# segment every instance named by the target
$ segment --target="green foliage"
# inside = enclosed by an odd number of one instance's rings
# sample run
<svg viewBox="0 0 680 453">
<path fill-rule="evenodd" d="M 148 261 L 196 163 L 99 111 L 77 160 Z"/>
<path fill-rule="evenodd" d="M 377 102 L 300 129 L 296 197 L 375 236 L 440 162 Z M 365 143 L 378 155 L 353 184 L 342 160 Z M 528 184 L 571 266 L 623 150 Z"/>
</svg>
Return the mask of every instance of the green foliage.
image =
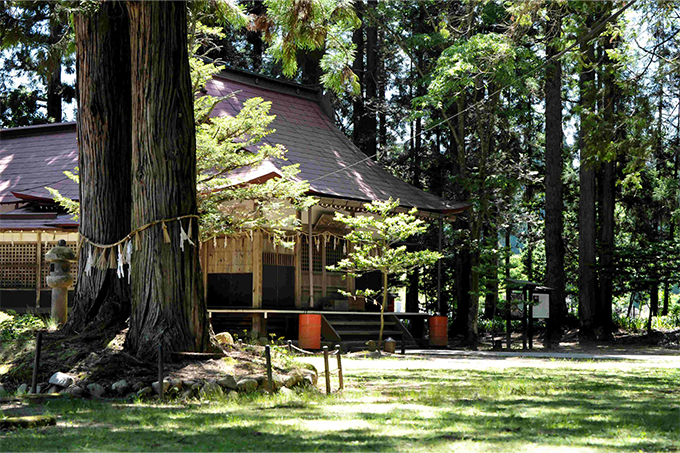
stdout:
<svg viewBox="0 0 680 453">
<path fill-rule="evenodd" d="M 406 213 L 393 213 L 399 205 L 399 200 L 391 200 L 385 201 L 374 201 L 364 206 L 368 213 L 373 215 L 350 217 L 340 213 L 335 213 L 335 220 L 353 228 L 344 238 L 353 244 L 353 249 L 346 258 L 334 265 L 326 268 L 331 271 L 345 271 L 354 276 L 373 271 L 379 271 L 385 274 L 399 274 L 415 268 L 433 264 L 442 257 L 440 253 L 428 250 L 415 251 L 407 252 L 405 245 L 397 244 L 413 236 L 423 233 L 426 229 L 425 222 L 416 217 L 417 212 L 415 208 Z"/>
<path fill-rule="evenodd" d="M 36 330 L 45 329 L 46 325 L 43 319 L 31 314 L 18 315 L 12 311 L 6 313 L 10 316 L 0 322 L 0 341 L 24 341 L 32 338 Z"/>
<path fill-rule="evenodd" d="M 358 93 L 360 89 L 357 76 L 351 69 L 355 49 L 350 40 L 352 30 L 360 26 L 352 0 L 265 0 L 267 15 L 264 33 L 265 39 L 271 42 L 269 51 L 276 61 L 281 62 L 284 76 L 294 77 L 298 70 L 297 53 L 323 50 L 324 54 L 320 62 L 321 68 L 325 71 L 321 81 L 326 87 L 338 93 L 345 92 Z"/>
</svg>

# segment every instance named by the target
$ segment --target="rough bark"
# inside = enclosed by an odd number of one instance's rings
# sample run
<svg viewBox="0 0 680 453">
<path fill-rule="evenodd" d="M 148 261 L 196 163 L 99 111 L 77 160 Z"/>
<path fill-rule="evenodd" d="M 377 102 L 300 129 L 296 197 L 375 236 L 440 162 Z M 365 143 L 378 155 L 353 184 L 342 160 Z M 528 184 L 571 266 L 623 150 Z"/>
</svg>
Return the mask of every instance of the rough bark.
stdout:
<svg viewBox="0 0 680 453">
<path fill-rule="evenodd" d="M 601 328 L 606 335 L 610 335 L 614 327 L 612 319 L 613 291 L 613 278 L 615 223 L 615 194 L 616 172 L 616 159 L 602 163 L 602 180 L 600 197 L 601 201 L 600 220 L 600 252 L 599 263 L 600 267 L 598 308 L 596 314 L 596 325 Z M 604 91 L 604 122 L 606 126 L 605 138 L 607 142 L 613 142 L 615 138 L 615 131 L 616 127 L 614 114 L 617 97 L 617 90 L 611 65 L 615 63 L 609 58 L 606 49 L 613 49 L 613 41 L 608 37 L 604 41 L 605 56 L 605 62 L 603 79 Z"/>
<path fill-rule="evenodd" d="M 61 82 L 61 53 L 54 50 L 54 46 L 58 43 L 61 38 L 63 25 L 60 22 L 57 17 L 53 15 L 50 20 L 49 29 L 50 29 L 49 44 L 53 48 L 47 63 L 47 100 L 46 104 L 47 116 L 50 122 L 62 122 L 62 105 Z M 53 10 L 56 6 L 49 7 Z"/>
<path fill-rule="evenodd" d="M 594 332 L 596 319 L 595 314 L 597 302 L 597 280 L 594 268 L 596 264 L 596 182 L 595 178 L 596 172 L 588 158 L 593 153 L 591 136 L 592 130 L 591 120 L 587 116 L 587 112 L 594 110 L 595 106 L 595 75 L 593 67 L 594 61 L 594 44 L 584 43 L 580 48 L 584 62 L 580 77 L 581 105 L 584 112 L 581 118 L 580 143 L 579 230 L 579 302 L 580 334 L 586 337 L 591 336 Z M 585 29 L 589 29 L 593 19 L 589 19 Z"/>
<path fill-rule="evenodd" d="M 132 227 L 137 229 L 153 221 L 197 214 L 194 118 L 187 45 L 186 5 L 181 2 L 130 2 L 129 6 L 131 35 L 133 138 L 132 176 L 133 180 Z M 132 268 L 133 305 L 126 345 L 137 357 L 155 357 L 159 343 L 166 351 L 204 351 L 208 348 L 210 333 L 197 248 L 186 243 L 182 252 L 179 239 L 180 225 L 177 220 L 166 223 L 171 242 L 165 243 L 161 224 L 146 229 L 141 235 L 140 248 L 133 253 Z M 197 223 L 194 218 L 191 234 L 194 239 L 198 237 Z M 184 229 L 188 229 L 189 221 L 183 220 Z"/>
<path fill-rule="evenodd" d="M 129 27 L 126 9 L 121 2 L 111 1 L 102 3 L 98 11 L 90 15 L 77 14 L 74 22 L 76 35 L 78 88 L 78 136 L 80 187 L 80 233 L 91 241 L 100 244 L 114 243 L 126 236 L 130 231 L 131 205 L 131 162 L 132 150 L 131 133 L 130 64 Z M 67 326 L 79 333 L 87 328 L 102 329 L 124 323 L 130 314 L 131 294 L 127 279 L 118 279 L 115 269 L 99 270 L 93 267 L 89 276 L 84 271 L 91 249 L 86 243 L 80 250 L 79 264 L 73 311 Z"/>
<path fill-rule="evenodd" d="M 364 145 L 363 150 L 366 155 L 371 156 L 375 155 L 377 151 L 377 139 L 378 127 L 377 116 L 378 94 L 377 89 L 379 73 L 378 72 L 378 45 L 377 26 L 372 19 L 366 27 L 366 40 L 365 44 L 366 60 L 366 71 L 364 75 L 365 95 L 365 117 L 364 136 L 363 141 Z M 377 0 L 368 0 L 368 8 L 373 9 L 372 18 L 377 17 Z"/>
<path fill-rule="evenodd" d="M 563 195 L 562 176 L 563 166 L 562 145 L 563 139 L 562 118 L 561 79 L 562 71 L 560 59 L 556 59 L 546 65 L 545 110 L 545 158 L 546 164 L 545 187 L 545 237 L 546 259 L 546 285 L 554 289 L 550 298 L 550 326 L 553 331 L 558 332 L 567 313 L 565 289 L 565 282 L 564 259 L 565 251 L 562 237 L 563 233 Z M 561 33 L 561 14 L 556 4 L 552 4 L 549 13 L 548 33 L 551 40 L 557 40 Z M 546 56 L 548 60 L 555 57 L 560 50 L 554 42 L 550 41 L 546 49 Z"/>
<path fill-rule="evenodd" d="M 364 152 L 366 129 L 364 122 L 365 114 L 366 114 L 364 96 L 365 88 L 364 45 L 364 25 L 362 20 L 361 26 L 354 31 L 352 38 L 353 43 L 356 47 L 355 55 L 352 67 L 353 72 L 357 75 L 360 87 L 360 91 L 353 101 L 352 121 L 353 125 L 353 129 L 352 140 L 355 145 Z M 359 18 L 363 20 L 363 2 L 359 1 L 355 5 L 356 13 Z"/>
</svg>

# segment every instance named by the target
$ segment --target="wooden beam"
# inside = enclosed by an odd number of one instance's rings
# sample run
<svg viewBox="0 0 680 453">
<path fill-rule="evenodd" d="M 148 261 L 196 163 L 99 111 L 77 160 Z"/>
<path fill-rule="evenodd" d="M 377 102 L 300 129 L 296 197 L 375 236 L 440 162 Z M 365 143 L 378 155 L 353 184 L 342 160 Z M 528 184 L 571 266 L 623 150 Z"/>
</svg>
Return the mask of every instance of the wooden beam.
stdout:
<svg viewBox="0 0 680 453">
<path fill-rule="evenodd" d="M 204 292 L 204 298 L 207 302 L 208 284 L 209 262 L 209 256 L 208 249 L 210 242 L 208 241 L 202 243 L 199 239 L 200 248 L 201 264 Z"/>
<path fill-rule="evenodd" d="M 36 308 L 40 308 L 41 299 L 42 279 L 42 245 L 41 238 L 42 234 L 39 230 L 37 233 L 36 246 Z"/>
<path fill-rule="evenodd" d="M 262 308 L 262 259 L 263 237 L 262 232 L 258 231 L 253 233 L 253 252 L 252 256 L 253 270 L 253 277 L 252 304 L 253 308 Z"/>
<path fill-rule="evenodd" d="M 327 296 L 327 282 L 326 259 L 326 240 L 325 236 L 320 236 L 321 246 L 321 258 L 322 280 L 322 296 L 325 297 Z"/>
<path fill-rule="evenodd" d="M 296 235 L 295 240 L 294 252 L 295 280 L 295 304 L 296 308 L 302 308 L 302 271 L 301 267 L 302 263 L 301 256 L 301 237 Z M 297 215 L 298 220 L 302 219 L 301 218 L 301 212 L 298 210 Z"/>
<path fill-rule="evenodd" d="M 314 207 L 310 206 L 308 212 L 308 240 L 309 262 L 309 308 L 314 308 L 314 286 L 313 253 L 313 208 Z"/>
</svg>

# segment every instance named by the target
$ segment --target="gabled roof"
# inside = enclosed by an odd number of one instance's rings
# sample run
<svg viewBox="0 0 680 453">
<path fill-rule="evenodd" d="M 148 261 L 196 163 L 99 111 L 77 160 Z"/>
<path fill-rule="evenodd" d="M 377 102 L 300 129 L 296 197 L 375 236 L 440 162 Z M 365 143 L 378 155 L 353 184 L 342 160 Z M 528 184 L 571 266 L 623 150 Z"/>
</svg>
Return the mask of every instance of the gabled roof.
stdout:
<svg viewBox="0 0 680 453">
<path fill-rule="evenodd" d="M 77 200 L 79 196 L 78 186 L 65 176 L 64 171 L 73 171 L 78 165 L 78 154 L 75 123 L 59 123 L 55 124 L 6 129 L 0 130 L 0 203 L 9 203 L 32 199 L 51 201 L 52 197 L 44 187 L 49 186 L 59 190 L 65 196 Z"/>
<path fill-rule="evenodd" d="M 214 96 L 234 95 L 215 107 L 213 115 L 236 115 L 246 100 L 253 97 L 259 97 L 272 102 L 271 113 L 277 116 L 271 125 L 276 131 L 265 139 L 269 143 L 283 145 L 287 150 L 286 161 L 273 161 L 260 168 L 239 174 L 240 180 L 265 180 L 275 174 L 282 166 L 296 164 L 300 166 L 300 178 L 309 181 L 312 195 L 362 202 L 392 198 L 401 200 L 402 206 L 438 213 L 455 213 L 467 208 L 466 204 L 448 201 L 414 187 L 395 177 L 361 152 L 334 124 L 330 116 L 332 112 L 319 90 L 242 71 L 225 69 L 207 84 L 206 92 Z M 75 123 L 56 124 L 0 130 L 0 204 L 24 201 L 51 201 L 51 196 L 44 186 L 56 188 L 65 196 L 77 200 L 79 196 L 78 186 L 64 175 L 64 171 L 73 171 L 78 164 L 77 136 Z M 0 219 L 0 228 L 8 228 L 7 222 Z"/>
<path fill-rule="evenodd" d="M 400 199 L 402 206 L 437 212 L 455 213 L 467 208 L 467 204 L 449 201 L 421 190 L 397 178 L 363 153 L 335 126 L 328 114 L 330 108 L 326 106 L 319 90 L 288 83 L 242 71 L 225 69 L 206 86 L 207 93 L 214 96 L 226 96 L 233 93 L 232 97 L 218 105 L 214 111 L 214 115 L 236 115 L 246 100 L 253 97 L 260 97 L 273 103 L 270 112 L 276 116 L 271 126 L 276 131 L 265 139 L 272 144 L 281 144 L 288 150 L 286 154 L 287 161 L 274 163 L 278 166 L 299 164 L 299 178 L 309 181 L 312 194 L 321 196 L 367 202 L 375 200 Z"/>
</svg>

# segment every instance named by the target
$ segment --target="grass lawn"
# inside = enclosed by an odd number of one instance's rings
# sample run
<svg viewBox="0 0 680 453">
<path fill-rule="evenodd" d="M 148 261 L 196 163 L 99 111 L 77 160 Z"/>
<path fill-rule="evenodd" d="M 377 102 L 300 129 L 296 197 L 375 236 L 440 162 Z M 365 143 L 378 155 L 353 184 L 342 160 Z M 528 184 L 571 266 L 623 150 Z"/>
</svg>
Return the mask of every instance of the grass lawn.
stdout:
<svg viewBox="0 0 680 453">
<path fill-rule="evenodd" d="M 679 451 L 680 445 L 680 370 L 673 368 L 644 368 L 645 364 L 624 366 L 565 362 L 514 367 L 508 366 L 470 369 L 430 367 L 427 362 L 380 360 L 377 370 L 369 360 L 346 360 L 346 392 L 331 397 L 310 393 L 271 397 L 256 395 L 210 404 L 117 404 L 89 401 L 51 401 L 35 409 L 58 416 L 56 427 L 0 432 L 0 451 L 63 451 L 86 450 L 133 451 L 511 451 Z"/>
</svg>

